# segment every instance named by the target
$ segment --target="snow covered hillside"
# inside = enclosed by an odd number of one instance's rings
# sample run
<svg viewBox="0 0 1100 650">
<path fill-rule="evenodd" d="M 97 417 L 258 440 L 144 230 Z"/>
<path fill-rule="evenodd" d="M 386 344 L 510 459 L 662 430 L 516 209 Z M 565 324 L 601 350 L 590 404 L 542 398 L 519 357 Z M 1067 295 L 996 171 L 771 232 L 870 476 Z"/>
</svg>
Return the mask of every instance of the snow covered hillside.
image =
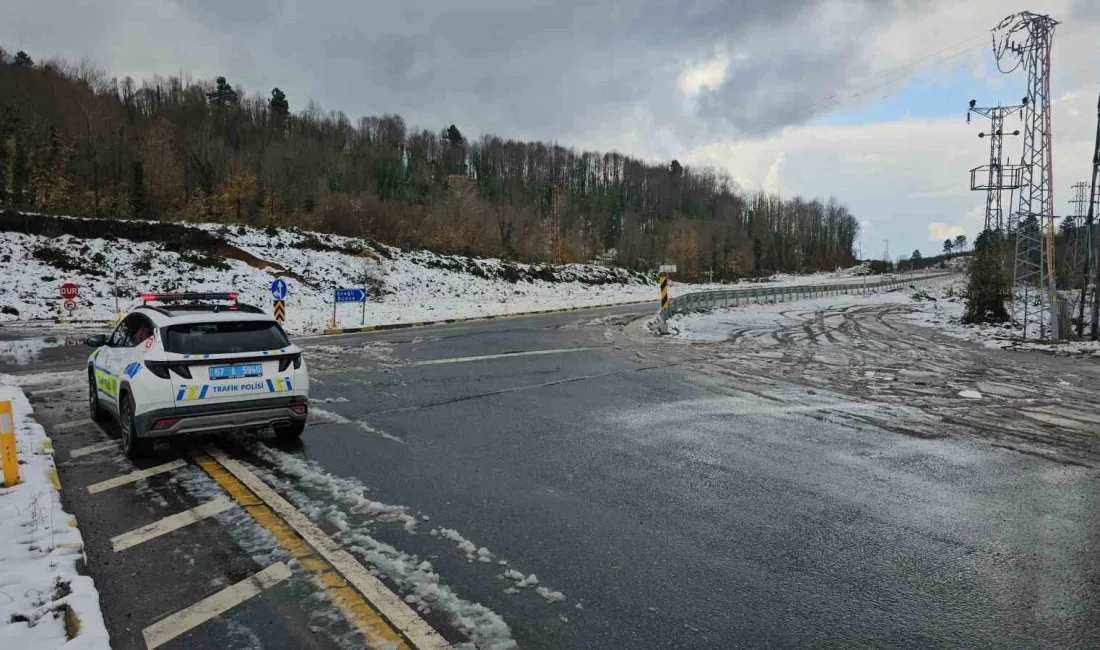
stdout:
<svg viewBox="0 0 1100 650">
<path fill-rule="evenodd" d="M 0 320 L 54 319 L 64 314 L 58 288 L 64 282 L 73 282 L 81 287 L 73 320 L 104 320 L 113 317 L 117 306 L 124 312 L 136 304 L 135 296 L 144 291 L 239 291 L 243 301 L 270 309 L 273 303 L 268 289 L 275 277 L 284 277 L 290 288 L 286 302 L 288 330 L 299 332 L 318 331 L 331 325 L 333 288 L 365 288 L 371 296 L 364 315 L 359 305 L 340 305 L 336 312 L 339 327 L 492 315 L 574 306 L 588 306 L 656 299 L 655 284 L 640 273 L 592 265 L 524 265 L 497 260 L 438 255 L 423 251 L 406 251 L 357 239 L 293 230 L 205 224 L 191 226 L 169 225 L 177 235 L 182 227 L 203 236 L 204 251 L 175 241 L 135 241 L 107 233 L 100 237 L 47 234 L 36 224 L 25 232 L 0 232 L 0 272 L 6 280 L 0 287 Z M 88 222 L 75 224 L 82 220 L 27 217 L 52 221 L 54 230 L 77 232 L 88 229 Z M 113 222 L 121 227 L 155 229 L 158 225 Z"/>
</svg>

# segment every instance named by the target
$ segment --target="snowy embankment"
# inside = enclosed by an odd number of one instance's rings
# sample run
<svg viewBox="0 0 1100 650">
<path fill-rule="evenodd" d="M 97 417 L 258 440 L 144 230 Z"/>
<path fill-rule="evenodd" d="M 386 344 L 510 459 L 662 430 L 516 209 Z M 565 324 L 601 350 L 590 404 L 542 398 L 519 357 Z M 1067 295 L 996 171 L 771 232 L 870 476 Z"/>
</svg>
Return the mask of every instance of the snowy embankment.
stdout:
<svg viewBox="0 0 1100 650">
<path fill-rule="evenodd" d="M 63 315 L 78 321 L 103 321 L 113 318 L 117 308 L 125 312 L 137 304 L 135 297 L 143 291 L 238 291 L 242 301 L 272 310 L 271 283 L 277 276 L 285 279 L 290 288 L 286 302 L 288 331 L 313 332 L 332 326 L 334 288 L 364 288 L 370 296 L 364 312 L 360 304 L 340 304 L 336 310 L 337 327 L 496 315 L 577 306 L 611 305 L 657 298 L 656 283 L 638 273 L 592 265 L 529 265 L 403 250 L 357 239 L 285 229 L 264 229 L 206 224 L 185 227 L 200 230 L 220 241 L 218 252 L 203 254 L 170 243 L 109 238 L 50 237 L 14 232 L 0 232 L 0 273 L 6 280 L 0 287 L 0 321 L 55 319 Z M 66 281 L 79 285 L 76 311 L 64 312 L 58 288 Z"/>
<path fill-rule="evenodd" d="M 877 293 L 842 295 L 780 303 L 748 304 L 738 307 L 675 315 L 668 323 L 670 333 L 678 339 L 705 342 L 714 342 L 728 340 L 733 333 L 750 329 L 766 328 L 792 322 L 786 314 L 793 312 L 803 313 L 832 308 L 896 304 L 913 305 L 921 302 L 913 297 L 921 291 L 937 291 L 953 282 L 949 278 L 939 281 L 934 281 L 916 292 L 911 289 L 888 291 Z"/>
<path fill-rule="evenodd" d="M 669 321 L 670 332 L 682 340 L 718 342 L 728 339 L 736 331 L 779 325 L 791 322 L 784 314 L 794 311 L 803 312 L 831 308 L 894 304 L 909 307 L 912 311 L 902 317 L 912 323 L 935 328 L 943 334 L 954 338 L 975 342 L 992 349 L 1025 350 L 1042 351 L 1050 354 L 1100 357 L 1100 343 L 1089 341 L 1046 341 L 1024 340 L 1022 327 L 1010 324 L 963 324 L 967 279 L 962 275 L 909 289 L 863 295 L 843 295 L 791 303 L 755 305 L 696 313 L 678 315 Z M 1029 315 L 1031 337 L 1037 332 L 1041 315 L 1037 310 Z"/>
<path fill-rule="evenodd" d="M 271 311 L 274 303 L 269 289 L 274 278 L 282 277 L 290 287 L 286 302 L 287 330 L 297 333 L 316 332 L 332 326 L 334 288 L 364 288 L 370 296 L 365 310 L 358 304 L 341 304 L 335 309 L 336 327 L 347 327 L 503 315 L 523 312 L 618 304 L 653 300 L 656 307 L 658 293 L 655 280 L 640 273 L 597 265 L 532 265 L 400 249 L 360 239 L 289 229 L 201 224 L 94 221 L 32 215 L 24 219 L 40 219 L 51 228 L 21 226 L 20 217 L 9 222 L 17 232 L 0 232 L 0 274 L 7 280 L 0 285 L 0 322 L 68 318 L 76 322 L 103 322 L 137 305 L 136 295 L 149 291 L 238 291 L 243 301 Z M 858 269 L 800 276 L 781 274 L 755 284 L 773 286 L 852 281 Z M 66 312 L 58 292 L 65 281 L 79 285 L 75 312 Z M 673 282 L 671 294 L 729 285 L 689 285 Z"/>
<path fill-rule="evenodd" d="M 77 573 L 77 561 L 83 559 L 83 541 L 75 522 L 62 508 L 51 446 L 42 426 L 35 422 L 30 405 L 21 389 L 12 384 L 13 377 L 0 375 L 0 402 L 10 401 L 13 409 L 21 482 L 13 487 L 0 487 L 0 647 L 24 650 L 43 648 L 106 649 L 111 647 L 99 605 L 99 596 L 91 578 Z"/>
</svg>

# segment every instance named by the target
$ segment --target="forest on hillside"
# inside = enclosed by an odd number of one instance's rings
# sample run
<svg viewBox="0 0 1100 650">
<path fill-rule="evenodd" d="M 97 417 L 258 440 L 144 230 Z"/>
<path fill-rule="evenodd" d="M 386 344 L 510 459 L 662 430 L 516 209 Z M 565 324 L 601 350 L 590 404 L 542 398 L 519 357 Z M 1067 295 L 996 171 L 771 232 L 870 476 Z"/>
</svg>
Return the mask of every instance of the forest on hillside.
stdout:
<svg viewBox="0 0 1100 650">
<path fill-rule="evenodd" d="M 294 113 L 284 91 L 249 95 L 220 76 L 212 82 L 172 77 L 141 81 L 113 78 L 92 64 L 54 59 L 44 62 L 0 49 L 0 208 L 89 217 L 228 222 L 297 227 L 368 238 L 394 245 L 529 261 L 586 261 L 599 258 L 644 271 L 664 262 L 677 263 L 682 279 L 730 279 L 778 271 L 831 269 L 852 263 L 859 223 L 836 198 L 825 201 L 742 192 L 727 175 L 708 169 L 691 169 L 677 161 L 656 165 L 618 153 L 581 152 L 553 143 L 512 141 L 491 134 L 468 140 L 454 124 L 438 131 L 410 128 L 399 115 L 365 117 L 353 122 L 340 112 L 324 112 L 313 101 Z"/>
</svg>

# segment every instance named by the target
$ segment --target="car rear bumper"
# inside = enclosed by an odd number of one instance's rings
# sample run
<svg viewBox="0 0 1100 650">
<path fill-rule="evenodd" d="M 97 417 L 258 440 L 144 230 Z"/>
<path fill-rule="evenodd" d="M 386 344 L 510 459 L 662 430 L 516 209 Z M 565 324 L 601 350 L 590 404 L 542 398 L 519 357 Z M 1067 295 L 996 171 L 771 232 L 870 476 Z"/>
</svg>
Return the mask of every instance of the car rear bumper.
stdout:
<svg viewBox="0 0 1100 650">
<path fill-rule="evenodd" d="M 293 411 L 291 407 L 297 405 L 308 406 L 308 399 L 304 396 L 292 395 L 218 404 L 189 406 L 160 409 L 136 415 L 134 419 L 137 437 L 144 439 L 186 435 L 204 435 L 239 430 L 257 429 L 305 420 L 308 415 Z M 180 418 L 170 426 L 154 429 L 155 422 L 171 418 Z"/>
</svg>

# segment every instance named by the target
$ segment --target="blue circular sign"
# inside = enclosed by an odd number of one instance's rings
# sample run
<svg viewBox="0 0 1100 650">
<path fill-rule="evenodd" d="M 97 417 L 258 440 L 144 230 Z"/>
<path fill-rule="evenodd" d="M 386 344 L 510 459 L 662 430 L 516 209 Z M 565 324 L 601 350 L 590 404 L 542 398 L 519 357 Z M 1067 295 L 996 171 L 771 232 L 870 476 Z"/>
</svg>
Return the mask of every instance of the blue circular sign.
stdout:
<svg viewBox="0 0 1100 650">
<path fill-rule="evenodd" d="M 278 278 L 273 281 L 270 288 L 272 296 L 276 300 L 283 300 L 286 296 L 288 292 L 287 284 L 284 279 Z"/>
</svg>

